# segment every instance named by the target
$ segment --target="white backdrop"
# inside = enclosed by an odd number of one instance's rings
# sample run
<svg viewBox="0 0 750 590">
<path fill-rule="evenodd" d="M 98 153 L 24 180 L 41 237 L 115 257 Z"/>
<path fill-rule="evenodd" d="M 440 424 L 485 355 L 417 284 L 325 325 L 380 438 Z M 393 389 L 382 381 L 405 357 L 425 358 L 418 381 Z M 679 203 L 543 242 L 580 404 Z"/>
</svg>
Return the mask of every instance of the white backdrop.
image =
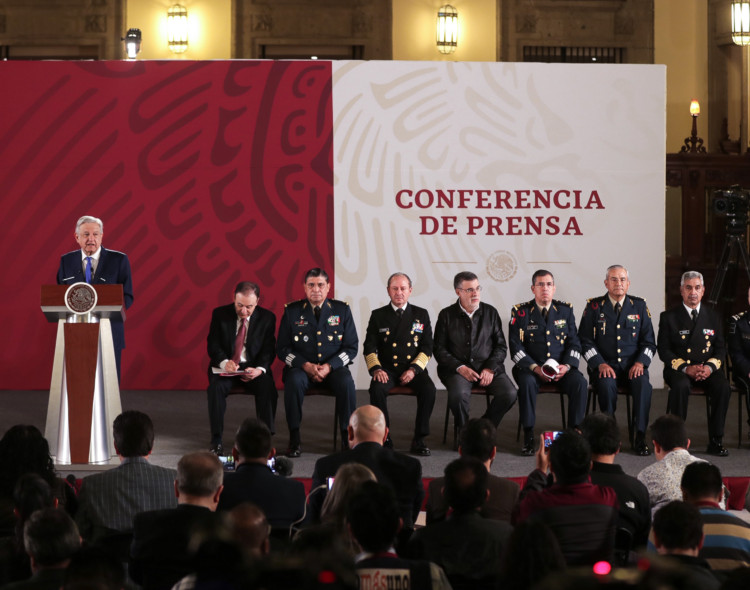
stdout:
<svg viewBox="0 0 750 590">
<path fill-rule="evenodd" d="M 578 322 L 586 299 L 605 293 L 603 282 L 606 266 L 617 263 L 629 267 L 632 294 L 647 298 L 656 328 L 663 306 L 665 245 L 665 66 L 641 65 L 408 62 L 333 62 L 336 297 L 350 302 L 362 341 L 371 310 L 388 302 L 385 281 L 393 271 L 404 271 L 415 281 L 411 301 L 430 310 L 433 326 L 440 309 L 456 301 L 451 279 L 457 272 L 468 269 L 479 275 L 483 300 L 499 309 L 506 331 L 512 305 L 531 298 L 530 277 L 538 267 L 554 272 L 558 298 L 573 303 Z M 357 388 L 368 388 L 369 378 L 361 355 L 353 365 Z M 653 386 L 662 387 L 661 363 L 655 359 L 650 372 Z M 428 369 L 436 376 L 434 360 Z"/>
</svg>

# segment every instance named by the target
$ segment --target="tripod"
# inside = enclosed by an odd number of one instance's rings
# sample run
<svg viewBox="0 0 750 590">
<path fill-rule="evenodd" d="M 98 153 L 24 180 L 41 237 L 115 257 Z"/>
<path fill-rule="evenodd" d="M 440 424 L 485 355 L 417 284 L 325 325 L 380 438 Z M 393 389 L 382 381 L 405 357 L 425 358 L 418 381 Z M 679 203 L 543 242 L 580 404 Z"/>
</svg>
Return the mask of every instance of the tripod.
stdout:
<svg viewBox="0 0 750 590">
<path fill-rule="evenodd" d="M 711 305 L 716 306 L 720 298 L 724 283 L 732 258 L 733 250 L 738 250 L 744 266 L 749 282 L 750 280 L 750 264 L 746 247 L 745 229 L 747 226 L 747 218 L 745 217 L 742 224 L 738 223 L 736 219 L 729 220 L 727 224 L 727 233 L 722 254 L 717 268 L 717 272 L 708 301 Z"/>
</svg>

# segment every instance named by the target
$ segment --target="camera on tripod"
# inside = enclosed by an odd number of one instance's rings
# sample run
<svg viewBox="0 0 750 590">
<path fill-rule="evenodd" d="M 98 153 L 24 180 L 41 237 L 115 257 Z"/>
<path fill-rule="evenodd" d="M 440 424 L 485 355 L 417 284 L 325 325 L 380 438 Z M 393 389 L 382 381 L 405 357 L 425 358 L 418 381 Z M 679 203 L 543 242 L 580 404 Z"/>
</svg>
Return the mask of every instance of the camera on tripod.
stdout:
<svg viewBox="0 0 750 590">
<path fill-rule="evenodd" d="M 713 204 L 714 212 L 718 215 L 727 216 L 727 221 L 726 226 L 727 232 L 736 233 L 744 233 L 747 227 L 750 208 L 750 190 L 741 189 L 739 186 L 733 186 L 729 189 L 724 189 L 716 190 L 713 195 Z"/>
</svg>

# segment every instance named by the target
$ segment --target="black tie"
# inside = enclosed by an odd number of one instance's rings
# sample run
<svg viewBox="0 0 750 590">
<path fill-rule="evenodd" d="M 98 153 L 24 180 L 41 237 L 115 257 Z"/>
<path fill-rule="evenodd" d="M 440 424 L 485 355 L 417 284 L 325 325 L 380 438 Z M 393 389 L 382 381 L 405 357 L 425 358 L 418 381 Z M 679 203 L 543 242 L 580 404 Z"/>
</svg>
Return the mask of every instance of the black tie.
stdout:
<svg viewBox="0 0 750 590">
<path fill-rule="evenodd" d="M 548 310 L 547 308 L 543 308 L 542 311 L 543 318 L 546 320 L 548 316 Z"/>
<path fill-rule="evenodd" d="M 614 310 L 617 317 L 618 322 L 621 310 L 621 305 L 618 301 L 615 305 Z"/>
<path fill-rule="evenodd" d="M 314 313 L 316 321 L 318 321 L 320 317 L 320 306 L 315 306 L 314 309 Z"/>
<path fill-rule="evenodd" d="M 399 320 L 402 318 L 403 312 L 403 310 L 404 309 L 400 308 L 396 310 L 396 314 Z"/>
<path fill-rule="evenodd" d="M 695 325 L 697 321 L 698 313 L 696 309 L 692 309 L 694 310 L 691 310 L 691 314 L 693 325 Z"/>
</svg>

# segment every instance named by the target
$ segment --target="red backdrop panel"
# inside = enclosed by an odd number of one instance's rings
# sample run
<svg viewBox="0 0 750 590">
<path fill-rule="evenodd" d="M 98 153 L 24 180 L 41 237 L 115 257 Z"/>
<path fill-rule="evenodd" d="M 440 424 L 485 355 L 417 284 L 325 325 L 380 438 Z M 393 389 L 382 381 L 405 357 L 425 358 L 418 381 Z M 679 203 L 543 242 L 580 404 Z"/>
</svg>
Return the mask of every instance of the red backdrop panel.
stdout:
<svg viewBox="0 0 750 590">
<path fill-rule="evenodd" d="M 197 389 L 205 387 L 207 358 L 205 341 L 212 307 L 231 302 L 233 286 L 240 280 L 254 280 L 261 285 L 261 304 L 280 315 L 284 302 L 303 297 L 301 272 L 315 265 L 333 271 L 333 207 L 331 69 L 327 62 L 0 62 L 0 203 L 5 221 L 0 240 L 4 268 L 2 274 L 2 389 L 43 389 L 49 386 L 56 326 L 47 323 L 39 308 L 40 284 L 54 283 L 60 255 L 77 247 L 73 237 L 75 220 L 86 213 L 104 219 L 104 246 L 128 253 L 133 269 L 135 300 L 127 315 L 122 387 L 137 389 Z"/>
</svg>

